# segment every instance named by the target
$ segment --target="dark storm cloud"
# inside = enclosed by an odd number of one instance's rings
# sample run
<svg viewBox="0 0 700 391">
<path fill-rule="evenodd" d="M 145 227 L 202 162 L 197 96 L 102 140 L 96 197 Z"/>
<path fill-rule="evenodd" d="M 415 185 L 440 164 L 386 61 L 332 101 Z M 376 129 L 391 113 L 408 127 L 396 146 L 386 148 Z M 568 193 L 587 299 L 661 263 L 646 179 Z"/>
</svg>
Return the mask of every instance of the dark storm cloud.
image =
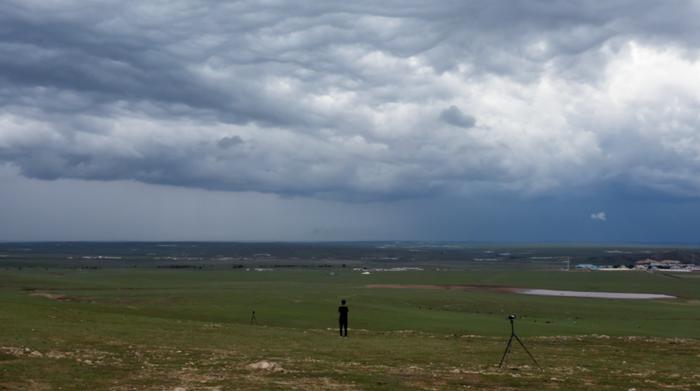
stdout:
<svg viewBox="0 0 700 391">
<path fill-rule="evenodd" d="M 469 128 L 474 126 L 476 122 L 475 118 L 464 113 L 456 106 L 453 105 L 448 108 L 442 111 L 439 117 L 445 122 L 452 125 L 465 128 Z"/>
<path fill-rule="evenodd" d="M 46 179 L 130 180 L 190 187 L 349 199 L 379 199 L 477 191 L 564 192 L 577 186 L 605 183 L 634 183 L 671 194 L 700 195 L 698 118 L 699 86 L 700 7 L 693 1 L 620 1 L 585 1 L 441 2 L 417 1 L 360 2 L 234 2 L 175 1 L 166 5 L 131 1 L 88 3 L 80 1 L 7 1 L 0 3 L 0 159 L 16 166 L 24 176 Z"/>
<path fill-rule="evenodd" d="M 217 146 L 218 146 L 223 149 L 227 149 L 243 143 L 244 141 L 238 136 L 228 136 L 230 137 L 225 137 L 221 139 L 217 142 Z"/>
</svg>

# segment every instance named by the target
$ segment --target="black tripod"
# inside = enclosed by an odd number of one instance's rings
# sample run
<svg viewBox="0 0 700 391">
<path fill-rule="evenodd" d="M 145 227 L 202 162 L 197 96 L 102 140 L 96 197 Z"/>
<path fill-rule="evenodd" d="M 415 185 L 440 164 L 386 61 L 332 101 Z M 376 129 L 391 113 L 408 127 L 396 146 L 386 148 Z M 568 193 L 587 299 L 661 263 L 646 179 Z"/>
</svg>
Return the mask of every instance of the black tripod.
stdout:
<svg viewBox="0 0 700 391">
<path fill-rule="evenodd" d="M 515 338 L 517 341 L 524 349 L 528 355 L 537 366 L 538 368 L 542 369 L 540 365 L 532 355 L 524 344 L 517 335 L 514 330 L 514 319 L 517 317 L 514 315 L 509 315 L 508 319 L 510 320 L 511 326 L 511 334 L 506 347 L 505 351 L 499 364 L 501 368 L 508 354 L 511 352 L 513 339 Z"/>
<path fill-rule="evenodd" d="M 253 324 L 257 324 L 256 316 L 255 314 L 255 310 L 253 310 L 251 316 L 250 324 L 252 325 Z"/>
</svg>

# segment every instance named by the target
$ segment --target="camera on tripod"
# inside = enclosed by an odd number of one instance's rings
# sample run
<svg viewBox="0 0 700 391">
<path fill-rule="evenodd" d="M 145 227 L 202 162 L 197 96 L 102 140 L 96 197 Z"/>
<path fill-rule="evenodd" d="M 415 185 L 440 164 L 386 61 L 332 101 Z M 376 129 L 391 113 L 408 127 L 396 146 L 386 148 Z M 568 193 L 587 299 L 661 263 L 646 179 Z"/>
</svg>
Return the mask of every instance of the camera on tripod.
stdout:
<svg viewBox="0 0 700 391">
<path fill-rule="evenodd" d="M 510 321 L 511 329 L 511 335 L 509 339 L 504 353 L 498 366 L 502 367 L 503 363 L 505 362 L 506 358 L 511 351 L 514 338 L 520 345 L 521 345 L 532 361 L 536 364 L 538 368 L 542 369 L 539 364 L 515 332 L 515 326 L 514 321 L 518 316 L 515 314 L 511 314 L 507 316 Z"/>
</svg>

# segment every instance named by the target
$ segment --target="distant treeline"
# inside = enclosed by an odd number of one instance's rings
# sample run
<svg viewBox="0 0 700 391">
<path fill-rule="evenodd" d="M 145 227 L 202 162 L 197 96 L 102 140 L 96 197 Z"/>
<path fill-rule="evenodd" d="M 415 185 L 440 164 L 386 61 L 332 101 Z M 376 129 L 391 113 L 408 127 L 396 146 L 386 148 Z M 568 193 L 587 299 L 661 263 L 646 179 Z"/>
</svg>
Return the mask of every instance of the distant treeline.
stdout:
<svg viewBox="0 0 700 391">
<path fill-rule="evenodd" d="M 700 262 L 700 248 L 680 247 L 606 246 L 522 245 L 501 245 L 436 242 L 359 242 L 313 243 L 157 242 L 44 242 L 40 243 L 0 243 L 0 267 L 32 266 L 85 268 L 90 267 L 147 267 L 185 269 L 196 269 L 207 267 L 246 268 L 250 267 L 281 268 L 309 267 L 318 268 L 343 267 L 370 267 L 419 265 L 424 266 L 468 268 L 470 263 L 489 262 L 504 264 L 521 264 L 541 262 L 555 263 L 569 260 L 573 263 L 584 263 L 614 265 L 632 265 L 639 260 L 649 258 L 656 260 L 672 259 L 687 263 Z"/>
</svg>

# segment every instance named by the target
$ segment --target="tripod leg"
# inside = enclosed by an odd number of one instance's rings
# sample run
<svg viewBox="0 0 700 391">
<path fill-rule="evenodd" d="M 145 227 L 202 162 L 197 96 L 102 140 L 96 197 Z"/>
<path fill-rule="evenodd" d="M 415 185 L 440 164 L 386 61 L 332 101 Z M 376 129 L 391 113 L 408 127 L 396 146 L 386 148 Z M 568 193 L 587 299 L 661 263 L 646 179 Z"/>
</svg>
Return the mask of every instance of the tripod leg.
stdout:
<svg viewBox="0 0 700 391">
<path fill-rule="evenodd" d="M 507 345 L 501 360 L 500 359 L 499 368 L 502 367 L 507 355 L 510 351 L 514 335 L 511 335 L 511 336 L 508 341 Z"/>
<path fill-rule="evenodd" d="M 542 368 L 530 352 L 524 344 L 517 335 L 514 335 L 517 340 L 524 349 L 528 355 L 532 360 L 538 367 L 538 368 L 542 369 Z"/>
</svg>

